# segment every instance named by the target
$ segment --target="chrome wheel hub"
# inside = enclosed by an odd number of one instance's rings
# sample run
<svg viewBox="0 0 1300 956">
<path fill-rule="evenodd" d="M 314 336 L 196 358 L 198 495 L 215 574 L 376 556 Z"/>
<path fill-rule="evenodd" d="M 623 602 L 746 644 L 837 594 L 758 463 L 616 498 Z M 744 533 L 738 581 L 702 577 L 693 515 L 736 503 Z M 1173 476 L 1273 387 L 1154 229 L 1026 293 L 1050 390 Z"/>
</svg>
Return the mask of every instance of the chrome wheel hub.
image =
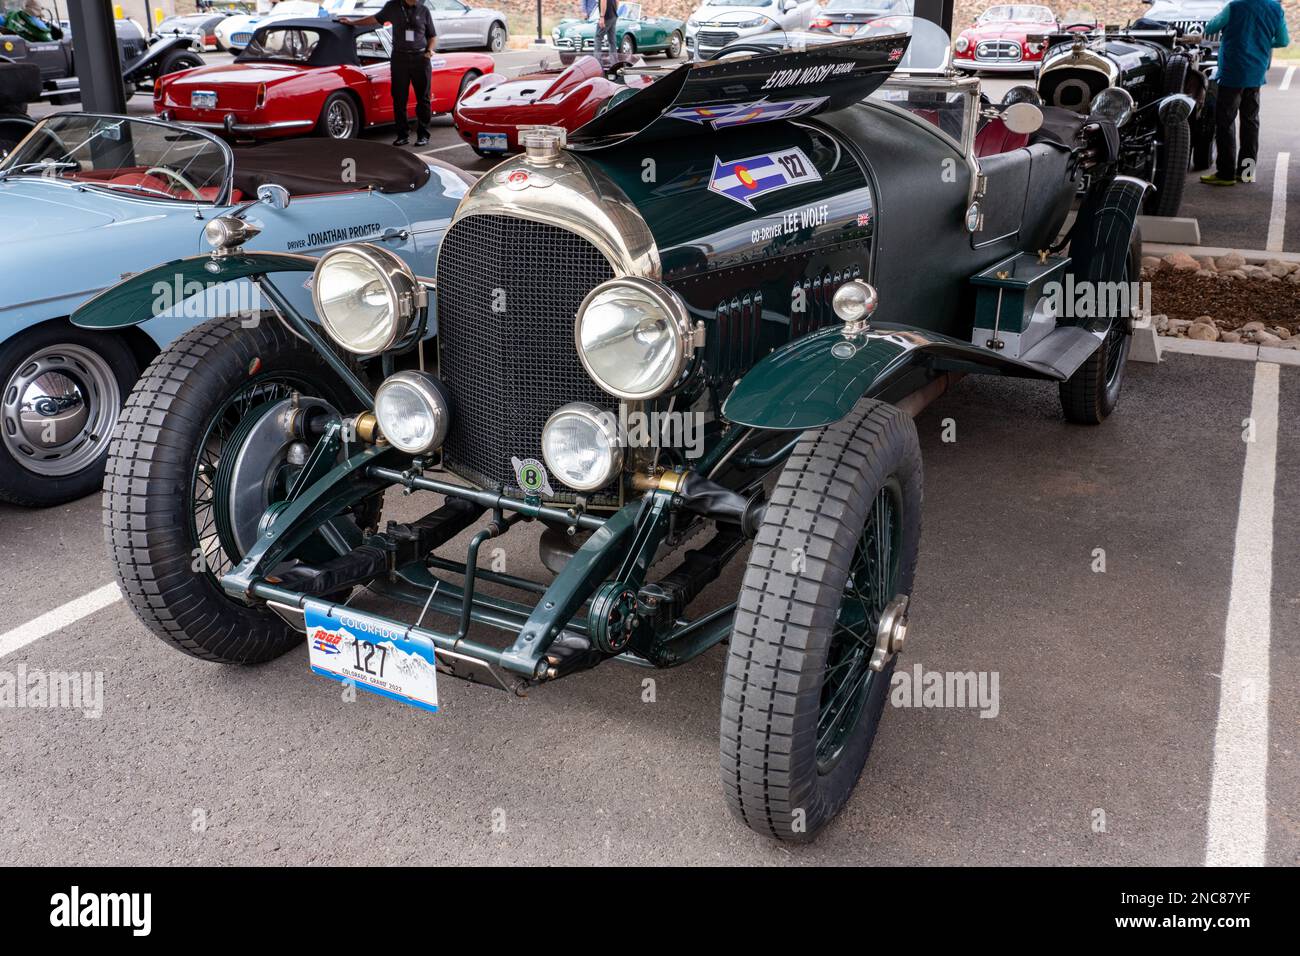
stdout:
<svg viewBox="0 0 1300 956">
<path fill-rule="evenodd" d="M 337 101 L 330 106 L 327 116 L 327 127 L 332 138 L 340 139 L 349 138 L 353 130 L 353 119 L 350 111 L 344 103 Z"/>
<path fill-rule="evenodd" d="M 8 453 L 32 473 L 58 478 L 76 473 L 94 462 L 106 447 L 121 401 L 117 380 L 107 362 L 95 351 L 76 345 L 52 345 L 38 351 L 21 362 L 7 380 L 0 398 L 0 436 Z"/>
<path fill-rule="evenodd" d="M 875 644 L 868 666 L 874 671 L 881 672 L 890 658 L 903 650 L 907 629 L 907 611 L 909 599 L 907 595 L 899 594 L 888 603 L 881 615 L 877 630 Z"/>
</svg>

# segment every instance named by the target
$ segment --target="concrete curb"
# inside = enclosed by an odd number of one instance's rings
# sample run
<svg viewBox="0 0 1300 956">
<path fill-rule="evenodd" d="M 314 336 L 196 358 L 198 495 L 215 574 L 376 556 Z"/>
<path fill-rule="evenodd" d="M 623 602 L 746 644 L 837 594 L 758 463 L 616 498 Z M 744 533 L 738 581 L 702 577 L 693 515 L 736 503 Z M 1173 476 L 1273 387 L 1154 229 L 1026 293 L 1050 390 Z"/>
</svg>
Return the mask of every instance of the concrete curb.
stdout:
<svg viewBox="0 0 1300 956">
<path fill-rule="evenodd" d="M 1275 364 L 1300 366 L 1300 350 L 1284 349 L 1247 343 L 1235 343 L 1213 342 L 1163 336 L 1159 338 L 1161 351 L 1225 359 L 1268 362 Z"/>
<path fill-rule="evenodd" d="M 1194 256 L 1217 258 L 1234 253 L 1242 256 L 1249 263 L 1260 263 L 1274 259 L 1286 262 L 1300 262 L 1300 252 L 1250 250 L 1216 247 L 1148 242 L 1143 241 L 1143 255 L 1160 257 L 1173 253 L 1184 252 Z"/>
</svg>

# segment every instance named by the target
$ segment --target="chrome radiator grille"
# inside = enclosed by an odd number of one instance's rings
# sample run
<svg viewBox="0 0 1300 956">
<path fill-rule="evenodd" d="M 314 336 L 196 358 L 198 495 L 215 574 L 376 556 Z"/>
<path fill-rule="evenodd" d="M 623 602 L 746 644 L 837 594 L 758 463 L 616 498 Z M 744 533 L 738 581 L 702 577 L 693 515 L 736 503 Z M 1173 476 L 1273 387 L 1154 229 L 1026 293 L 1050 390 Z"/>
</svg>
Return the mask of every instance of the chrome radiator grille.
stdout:
<svg viewBox="0 0 1300 956">
<path fill-rule="evenodd" d="M 446 468 L 480 485 L 513 488 L 516 484 L 511 457 L 541 459 L 540 435 L 546 420 L 560 405 L 581 400 L 611 409 L 615 401 L 591 381 L 579 362 L 574 345 L 574 315 L 590 289 L 613 276 L 613 270 L 602 254 L 584 238 L 558 227 L 502 215 L 470 215 L 454 224 L 444 237 L 439 253 L 437 287 L 439 373 L 452 398 L 451 424 L 443 455 Z M 557 499 L 573 499 L 551 476 Z M 590 497 L 595 502 L 611 497 L 599 493 Z"/>
<path fill-rule="evenodd" d="M 979 42 L 976 47 L 976 56 L 977 60 L 994 61 L 1017 61 L 1021 59 L 1022 50 L 1020 44 L 1011 40 L 991 40 Z"/>
</svg>

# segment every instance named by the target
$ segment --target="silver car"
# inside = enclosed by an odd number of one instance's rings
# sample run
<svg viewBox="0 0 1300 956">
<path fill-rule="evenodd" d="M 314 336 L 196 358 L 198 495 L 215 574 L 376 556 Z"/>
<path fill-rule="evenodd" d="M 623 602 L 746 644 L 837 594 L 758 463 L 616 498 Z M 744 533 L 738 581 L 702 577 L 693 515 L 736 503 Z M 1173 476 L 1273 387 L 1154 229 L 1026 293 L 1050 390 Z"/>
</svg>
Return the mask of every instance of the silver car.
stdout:
<svg viewBox="0 0 1300 956">
<path fill-rule="evenodd" d="M 458 0 L 424 0 L 432 13 L 437 35 L 437 50 L 442 51 L 465 48 L 485 48 L 491 52 L 500 52 L 505 49 L 508 36 L 506 14 L 502 11 L 489 8 L 470 7 Z"/>
</svg>

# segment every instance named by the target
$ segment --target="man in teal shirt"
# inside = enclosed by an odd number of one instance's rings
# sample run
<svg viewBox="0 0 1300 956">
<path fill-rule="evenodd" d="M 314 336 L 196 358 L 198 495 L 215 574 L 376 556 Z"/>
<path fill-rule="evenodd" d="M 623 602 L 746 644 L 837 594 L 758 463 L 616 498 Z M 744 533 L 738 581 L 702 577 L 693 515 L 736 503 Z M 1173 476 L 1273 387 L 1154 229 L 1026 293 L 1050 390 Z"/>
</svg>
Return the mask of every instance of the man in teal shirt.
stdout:
<svg viewBox="0 0 1300 956">
<path fill-rule="evenodd" d="M 1237 182 L 1253 182 L 1258 153 L 1260 89 L 1265 83 L 1273 49 L 1288 46 L 1290 41 L 1283 9 L 1276 0 L 1232 0 L 1204 26 L 1206 35 L 1221 32 L 1217 81 L 1216 122 L 1217 163 L 1215 173 L 1201 177 L 1202 183 L 1229 187 Z M 1241 120 L 1241 148 L 1238 156 L 1235 128 L 1238 112 Z"/>
</svg>

